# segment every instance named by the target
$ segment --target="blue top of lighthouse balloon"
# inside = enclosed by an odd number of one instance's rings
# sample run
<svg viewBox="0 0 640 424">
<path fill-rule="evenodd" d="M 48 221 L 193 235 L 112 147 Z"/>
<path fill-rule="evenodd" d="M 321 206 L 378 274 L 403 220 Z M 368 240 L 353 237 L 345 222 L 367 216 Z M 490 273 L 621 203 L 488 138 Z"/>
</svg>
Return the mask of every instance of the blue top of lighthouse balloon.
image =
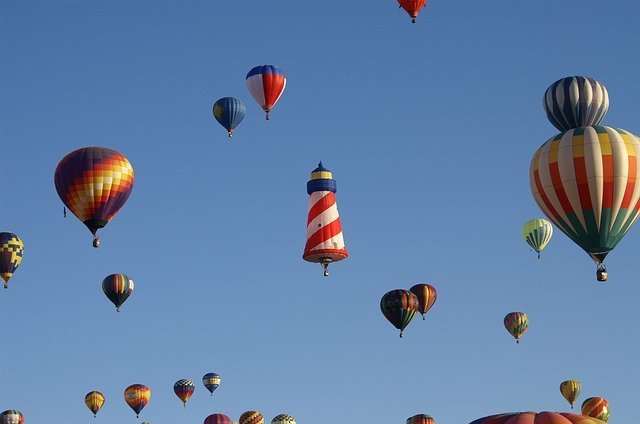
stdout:
<svg viewBox="0 0 640 424">
<path fill-rule="evenodd" d="M 310 179 L 307 183 L 307 190 L 308 194 L 319 191 L 330 191 L 335 193 L 337 191 L 336 182 L 332 177 L 332 173 L 327 169 L 323 165 L 321 161 L 317 168 L 313 170 L 311 174 Z"/>
</svg>

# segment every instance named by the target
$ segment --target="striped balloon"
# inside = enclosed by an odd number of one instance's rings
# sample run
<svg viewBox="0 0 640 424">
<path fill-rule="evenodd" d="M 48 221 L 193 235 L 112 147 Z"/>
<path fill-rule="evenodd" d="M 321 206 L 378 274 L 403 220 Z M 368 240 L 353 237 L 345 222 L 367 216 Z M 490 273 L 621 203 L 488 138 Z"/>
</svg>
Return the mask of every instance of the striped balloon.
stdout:
<svg viewBox="0 0 640 424">
<path fill-rule="evenodd" d="M 124 397 L 125 401 L 136 414 L 137 419 L 141 410 L 146 406 L 150 399 L 150 390 L 147 386 L 140 384 L 135 384 L 126 388 L 124 393 Z"/>
<path fill-rule="evenodd" d="M 85 397 L 85 403 L 87 407 L 94 415 L 95 419 L 97 412 L 101 409 L 105 402 L 105 396 L 101 392 L 97 391 L 90 391 Z"/>
<path fill-rule="evenodd" d="M 249 91 L 252 96 L 265 112 L 267 121 L 269 118 L 269 113 L 281 96 L 286 86 L 286 78 L 284 74 L 278 67 L 271 65 L 263 65 L 252 68 L 248 73 L 246 77 L 246 83 Z"/>
<path fill-rule="evenodd" d="M 19 266 L 20 265 L 24 255 L 24 246 L 22 240 L 15 234 L 8 232 L 0 232 L 0 276 L 4 281 L 4 288 L 8 288 L 8 281 Z"/>
<path fill-rule="evenodd" d="M 226 415 L 225 414 L 215 413 L 217 414 L 212 414 L 205 418 L 204 423 L 202 424 L 230 424 L 231 422 L 230 418 Z"/>
<path fill-rule="evenodd" d="M 411 417 L 406 420 L 406 424 L 435 424 L 435 420 L 430 415 L 422 414 L 418 414 Z"/>
<path fill-rule="evenodd" d="M 221 376 L 215 373 L 208 373 L 203 376 L 202 381 L 204 386 L 210 391 L 211 395 L 217 389 L 221 382 Z"/>
<path fill-rule="evenodd" d="M 415 316 L 419 302 L 417 296 L 410 291 L 402 289 L 396 289 L 386 293 L 382 298 L 380 304 L 381 311 L 387 320 L 393 324 L 396 328 L 400 330 L 400 337 L 403 338 L 403 331 Z"/>
<path fill-rule="evenodd" d="M 4 410 L 0 415 L 0 424 L 24 424 L 24 417 L 20 411 L 14 410 Z"/>
<path fill-rule="evenodd" d="M 529 320 L 527 315 L 523 312 L 510 312 L 505 316 L 503 321 L 505 327 L 510 334 L 515 338 L 518 344 L 521 336 L 525 333 L 527 329 L 529 324 Z"/>
<path fill-rule="evenodd" d="M 437 297 L 437 293 L 436 288 L 429 284 L 417 284 L 412 286 L 410 290 L 413 294 L 415 294 L 418 300 L 418 305 L 417 310 L 422 316 L 423 320 L 425 319 L 425 315 L 430 309 L 436 301 Z"/>
<path fill-rule="evenodd" d="M 597 264 L 601 267 L 606 256 L 618 243 L 637 220 L 640 207 L 640 184 L 638 171 L 640 167 L 640 141 L 632 134 L 623 130 L 606 126 L 594 126 L 570 130 L 549 140 L 538 149 L 532 160 L 530 168 L 530 186 L 535 201 L 547 217 L 571 239 L 590 255 Z"/>
<path fill-rule="evenodd" d="M 599 125 L 608 110 L 609 104 L 607 89 L 597 81 L 591 78 L 582 76 L 573 76 L 560 79 L 553 84 L 546 90 L 543 101 L 543 105 L 548 118 L 553 125 L 561 131 L 567 131 L 578 127 Z"/>
<path fill-rule="evenodd" d="M 119 312 L 121 306 L 128 298 L 132 293 L 134 289 L 134 280 L 124 274 L 112 274 L 103 279 L 102 286 L 103 291 L 110 301 L 116 306 L 116 310 Z"/>
<path fill-rule="evenodd" d="M 599 419 L 606 422 L 608 421 L 610 413 L 610 408 L 609 404 L 607 400 L 601 397 L 590 397 L 585 400 L 582 404 L 581 411 L 583 415 Z"/>
<path fill-rule="evenodd" d="M 526 412 L 506 413 L 484 417 L 473 421 L 469 424 L 532 424 L 536 423 L 553 424 L 603 424 L 605 421 L 570 413 L 548 412 Z"/>
<path fill-rule="evenodd" d="M 225 97 L 218 100 L 214 103 L 212 112 L 215 119 L 226 129 L 227 129 L 229 138 L 231 138 L 235 129 L 241 122 L 244 118 L 246 111 L 244 103 L 238 99 L 233 97 Z"/>
<path fill-rule="evenodd" d="M 246 411 L 240 416 L 239 420 L 239 424 L 264 424 L 264 418 L 262 414 L 260 412 L 256 411 Z"/>
<path fill-rule="evenodd" d="M 185 408 L 187 402 L 194 392 L 195 388 L 195 385 L 193 381 L 188 379 L 180 379 L 174 383 L 174 392 L 178 398 L 182 401 Z"/>
<path fill-rule="evenodd" d="M 522 235 L 524 239 L 536 252 L 540 259 L 540 253 L 546 246 L 549 242 L 553 234 L 553 227 L 551 223 L 545 219 L 537 218 L 526 222 L 523 226 L 522 231 Z"/>
<path fill-rule="evenodd" d="M 569 403 L 572 410 L 576 399 L 579 397 L 581 389 L 581 383 L 577 380 L 565 380 L 560 385 L 560 391 L 562 395 Z"/>
<path fill-rule="evenodd" d="M 271 424 L 296 424 L 296 421 L 294 417 L 290 415 L 286 414 L 279 414 L 271 420 Z"/>
<path fill-rule="evenodd" d="M 398 0 L 400 7 L 404 9 L 408 13 L 412 20 L 412 23 L 415 23 L 418 15 L 420 11 L 426 4 L 427 0 Z"/>
</svg>

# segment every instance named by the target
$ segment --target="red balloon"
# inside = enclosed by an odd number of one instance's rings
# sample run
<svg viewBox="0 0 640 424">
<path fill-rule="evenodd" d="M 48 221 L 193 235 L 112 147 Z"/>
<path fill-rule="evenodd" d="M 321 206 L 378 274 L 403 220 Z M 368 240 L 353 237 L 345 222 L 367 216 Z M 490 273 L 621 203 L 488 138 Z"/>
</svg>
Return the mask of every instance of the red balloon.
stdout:
<svg viewBox="0 0 640 424">
<path fill-rule="evenodd" d="M 412 19 L 412 21 L 414 24 L 419 13 L 421 8 L 425 7 L 427 0 L 398 0 L 399 5 L 409 14 Z"/>
</svg>

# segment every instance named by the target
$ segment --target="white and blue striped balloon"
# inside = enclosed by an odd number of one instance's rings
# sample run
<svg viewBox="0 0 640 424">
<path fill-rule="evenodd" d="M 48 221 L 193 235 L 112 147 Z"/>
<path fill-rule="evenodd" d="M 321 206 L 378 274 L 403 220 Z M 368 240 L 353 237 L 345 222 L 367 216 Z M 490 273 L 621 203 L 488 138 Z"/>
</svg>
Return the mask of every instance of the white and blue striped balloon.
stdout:
<svg viewBox="0 0 640 424">
<path fill-rule="evenodd" d="M 559 80 L 554 83 L 546 90 L 543 101 L 543 105 L 548 118 L 552 124 L 562 132 L 581 127 L 598 125 L 604 117 L 609 107 L 608 93 L 604 85 L 591 78 L 583 76 L 571 76 Z"/>
</svg>

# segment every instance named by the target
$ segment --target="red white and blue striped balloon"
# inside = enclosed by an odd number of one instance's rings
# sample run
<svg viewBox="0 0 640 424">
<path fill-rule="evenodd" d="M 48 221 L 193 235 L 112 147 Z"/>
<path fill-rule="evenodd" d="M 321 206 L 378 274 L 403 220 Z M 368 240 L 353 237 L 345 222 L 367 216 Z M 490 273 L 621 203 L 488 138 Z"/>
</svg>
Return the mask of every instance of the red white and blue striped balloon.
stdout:
<svg viewBox="0 0 640 424">
<path fill-rule="evenodd" d="M 543 105 L 548 118 L 552 124 L 562 132 L 581 127 L 598 125 L 605 116 L 609 106 L 608 92 L 602 84 L 591 78 L 583 76 L 571 76 L 559 80 L 554 83 L 546 90 L 543 101 Z"/>
<path fill-rule="evenodd" d="M 257 66 L 250 70 L 246 77 L 246 82 L 249 92 L 266 113 L 266 119 L 269 120 L 269 113 L 276 103 L 284 91 L 286 84 L 286 78 L 282 70 L 275 66 L 271 65 Z"/>
</svg>

